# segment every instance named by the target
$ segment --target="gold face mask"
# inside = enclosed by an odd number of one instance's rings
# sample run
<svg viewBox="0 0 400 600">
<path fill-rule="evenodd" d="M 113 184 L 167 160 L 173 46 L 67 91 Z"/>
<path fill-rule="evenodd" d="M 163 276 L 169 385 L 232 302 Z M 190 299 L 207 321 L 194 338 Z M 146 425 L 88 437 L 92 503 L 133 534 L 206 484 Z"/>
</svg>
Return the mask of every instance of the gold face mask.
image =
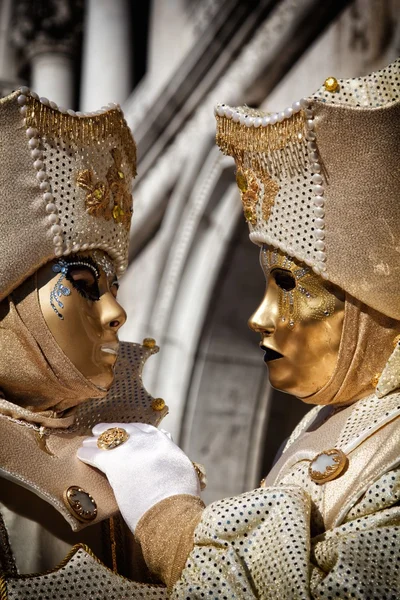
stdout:
<svg viewBox="0 0 400 600">
<path fill-rule="evenodd" d="M 270 246 L 262 246 L 260 260 L 267 282 L 266 292 L 262 302 L 249 321 L 250 328 L 261 334 L 262 340 L 260 346 L 265 352 L 264 360 L 268 366 L 271 385 L 277 389 L 305 398 L 317 392 L 329 381 L 336 367 L 344 316 L 344 295 L 340 290 L 314 273 L 311 269 Z"/>
<path fill-rule="evenodd" d="M 114 366 L 117 358 L 118 346 L 118 330 L 126 320 L 126 313 L 116 300 L 118 284 L 116 275 L 111 260 L 102 251 L 87 251 L 59 259 L 42 267 L 38 272 L 38 290 L 40 307 L 49 330 L 64 353 L 77 369 L 92 383 L 102 390 L 108 390 L 114 378 Z"/>
</svg>

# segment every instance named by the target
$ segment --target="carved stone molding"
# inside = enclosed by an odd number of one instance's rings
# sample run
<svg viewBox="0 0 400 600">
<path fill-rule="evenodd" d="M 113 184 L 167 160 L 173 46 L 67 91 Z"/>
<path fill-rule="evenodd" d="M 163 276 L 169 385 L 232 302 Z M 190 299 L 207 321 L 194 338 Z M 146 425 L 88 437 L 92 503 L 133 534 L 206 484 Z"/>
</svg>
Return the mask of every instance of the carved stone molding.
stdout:
<svg viewBox="0 0 400 600">
<path fill-rule="evenodd" d="M 20 51 L 22 60 L 30 61 L 34 55 L 46 52 L 55 52 L 73 55 L 76 49 L 79 36 L 82 30 L 84 0 L 37 0 L 33 2 L 29 0 L 17 0 L 14 5 L 13 23 L 11 40 L 15 47 Z"/>
</svg>

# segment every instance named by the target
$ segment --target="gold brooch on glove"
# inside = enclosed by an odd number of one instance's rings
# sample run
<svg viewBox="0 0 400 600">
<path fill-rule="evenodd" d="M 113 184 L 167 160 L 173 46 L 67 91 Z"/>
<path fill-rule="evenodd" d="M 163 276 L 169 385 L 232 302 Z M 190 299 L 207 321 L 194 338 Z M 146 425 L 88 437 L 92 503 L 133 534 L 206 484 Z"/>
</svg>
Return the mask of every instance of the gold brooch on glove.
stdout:
<svg viewBox="0 0 400 600">
<path fill-rule="evenodd" d="M 111 450 L 121 445 L 127 441 L 130 437 L 126 430 L 122 428 L 117 427 L 113 427 L 108 429 L 101 434 L 98 438 L 97 443 L 98 448 L 105 450 Z"/>
</svg>

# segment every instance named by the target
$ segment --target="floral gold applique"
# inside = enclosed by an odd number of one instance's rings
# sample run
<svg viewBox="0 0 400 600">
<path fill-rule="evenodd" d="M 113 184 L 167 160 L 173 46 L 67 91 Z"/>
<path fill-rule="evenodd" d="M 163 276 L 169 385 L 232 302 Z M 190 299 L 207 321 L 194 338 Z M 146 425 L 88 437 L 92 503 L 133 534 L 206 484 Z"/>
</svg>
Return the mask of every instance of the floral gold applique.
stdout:
<svg viewBox="0 0 400 600">
<path fill-rule="evenodd" d="M 85 169 L 79 173 L 76 182 L 77 186 L 86 190 L 85 205 L 87 213 L 95 217 L 102 217 L 107 220 L 113 219 L 117 223 L 122 223 L 127 230 L 129 230 L 132 213 L 132 197 L 121 165 L 122 161 L 121 153 L 116 147 L 110 151 L 113 159 L 113 163 L 109 168 L 106 175 L 106 181 L 95 181 L 95 177 L 92 169 Z"/>
<path fill-rule="evenodd" d="M 263 219 L 267 221 L 273 206 L 275 198 L 279 190 L 279 186 L 271 177 L 263 176 L 261 180 L 263 188 L 254 174 L 251 170 L 237 170 L 236 177 L 237 184 L 241 193 L 241 197 L 243 205 L 244 215 L 247 221 L 252 225 L 256 225 L 257 219 L 256 207 L 261 197 L 262 199 L 262 213 Z"/>
</svg>

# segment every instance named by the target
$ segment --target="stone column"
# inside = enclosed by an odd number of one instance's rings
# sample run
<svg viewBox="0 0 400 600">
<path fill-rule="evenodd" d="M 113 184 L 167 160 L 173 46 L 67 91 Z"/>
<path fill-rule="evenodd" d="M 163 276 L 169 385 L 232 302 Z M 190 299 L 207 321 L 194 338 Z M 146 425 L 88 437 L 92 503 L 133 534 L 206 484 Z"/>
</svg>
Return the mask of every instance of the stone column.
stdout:
<svg viewBox="0 0 400 600">
<path fill-rule="evenodd" d="M 17 76 L 15 50 L 10 41 L 10 35 L 12 16 L 12 0 L 0 0 L 0 94 L 5 95 L 9 93 L 18 86 L 19 82 Z"/>
<path fill-rule="evenodd" d="M 15 7 L 15 28 L 13 34 L 14 43 L 20 51 L 23 61 L 29 64 L 31 75 L 29 85 L 37 93 L 67 108 L 74 108 L 74 61 L 79 43 L 79 35 L 82 27 L 83 13 L 83 7 L 82 0 L 37 0 L 33 3 L 27 0 L 17 0 Z"/>
<path fill-rule="evenodd" d="M 84 43 L 80 110 L 85 112 L 94 110 L 109 102 L 124 103 L 131 91 L 131 68 L 132 62 L 130 38 L 131 33 L 130 28 L 129 0 L 87 0 L 84 31 Z"/>
</svg>

